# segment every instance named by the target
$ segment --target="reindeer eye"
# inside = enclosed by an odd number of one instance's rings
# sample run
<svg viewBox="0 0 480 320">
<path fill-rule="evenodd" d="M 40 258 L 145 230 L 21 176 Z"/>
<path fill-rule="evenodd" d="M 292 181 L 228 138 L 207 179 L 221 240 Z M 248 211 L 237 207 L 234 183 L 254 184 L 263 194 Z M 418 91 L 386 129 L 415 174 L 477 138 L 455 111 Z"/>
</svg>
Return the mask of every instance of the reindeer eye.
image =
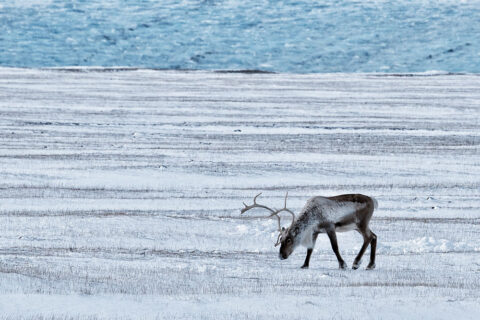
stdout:
<svg viewBox="0 0 480 320">
<path fill-rule="evenodd" d="M 293 241 L 289 238 L 287 238 L 286 241 L 287 244 L 289 244 Z"/>
</svg>

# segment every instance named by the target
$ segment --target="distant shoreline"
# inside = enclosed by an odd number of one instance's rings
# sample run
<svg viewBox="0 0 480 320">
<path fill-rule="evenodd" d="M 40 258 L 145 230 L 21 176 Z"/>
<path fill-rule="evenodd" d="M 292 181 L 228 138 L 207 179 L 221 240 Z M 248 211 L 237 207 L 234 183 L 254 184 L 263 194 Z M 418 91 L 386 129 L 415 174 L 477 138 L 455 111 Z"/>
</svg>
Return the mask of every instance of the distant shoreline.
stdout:
<svg viewBox="0 0 480 320">
<path fill-rule="evenodd" d="M 92 66 L 75 66 L 53 67 L 26 67 L 4 66 L 0 66 L 0 70 L 14 69 L 25 70 L 47 71 L 70 72 L 79 72 L 77 73 L 90 72 L 98 73 L 107 72 L 118 72 L 141 71 L 153 71 L 176 72 L 216 73 L 223 74 L 261 74 L 302 75 L 329 75 L 333 74 L 342 75 L 368 75 L 388 77 L 426 77 L 443 76 L 480 75 L 480 73 L 471 72 L 453 72 L 436 70 L 421 72 L 394 72 L 390 73 L 386 72 L 313 72 L 309 73 L 295 72 L 279 72 L 254 69 L 214 69 L 210 70 L 202 69 L 185 69 L 163 68 L 137 67 L 130 67 L 118 66 L 114 67 Z"/>
</svg>

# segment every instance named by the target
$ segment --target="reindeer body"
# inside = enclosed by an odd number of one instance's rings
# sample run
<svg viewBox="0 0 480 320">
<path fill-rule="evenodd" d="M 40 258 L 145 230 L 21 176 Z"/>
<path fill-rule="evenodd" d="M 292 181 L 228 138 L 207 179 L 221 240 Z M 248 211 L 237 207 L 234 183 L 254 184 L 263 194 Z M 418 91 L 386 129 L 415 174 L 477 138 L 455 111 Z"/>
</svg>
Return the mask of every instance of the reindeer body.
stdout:
<svg viewBox="0 0 480 320">
<path fill-rule="evenodd" d="M 245 207 L 240 211 L 243 213 L 254 208 L 262 208 L 267 210 L 271 213 L 269 217 L 275 217 L 278 219 L 279 235 L 276 245 L 281 244 L 279 255 L 280 259 L 287 259 L 294 249 L 300 245 L 307 247 L 307 255 L 304 264 L 301 268 L 308 268 L 310 259 L 318 234 L 322 233 L 326 233 L 330 240 L 332 248 L 338 260 L 340 268 L 345 269 L 346 265 L 339 252 L 336 236 L 336 232 L 343 232 L 355 230 L 363 236 L 364 241 L 361 249 L 354 261 L 352 268 L 357 269 L 361 263 L 361 259 L 368 245 L 370 245 L 370 261 L 366 269 L 371 269 L 375 268 L 375 257 L 377 237 L 369 228 L 369 222 L 372 216 L 373 212 L 378 206 L 377 202 L 374 198 L 359 194 L 348 194 L 330 197 L 325 197 L 317 196 L 309 199 L 297 219 L 293 212 L 286 207 L 288 192 L 285 198 L 285 203 L 283 208 L 279 210 L 274 210 L 264 205 L 259 204 L 255 201 L 260 194 L 254 197 L 254 202 L 251 206 L 244 203 Z M 288 212 L 293 216 L 292 223 L 288 229 L 281 228 L 279 213 L 283 211 Z"/>
<path fill-rule="evenodd" d="M 373 269 L 375 266 L 375 258 L 376 236 L 370 230 L 368 225 L 374 210 L 378 206 L 375 199 L 361 194 L 348 194 L 332 197 L 325 197 L 317 196 L 309 199 L 298 217 L 287 230 L 283 231 L 280 251 L 279 255 L 281 259 L 286 259 L 293 251 L 297 246 L 302 245 L 307 247 L 307 256 L 303 268 L 308 268 L 309 264 L 310 256 L 313 250 L 318 234 L 325 233 L 329 236 L 333 249 L 339 262 L 340 268 L 345 268 L 346 265 L 339 253 L 336 238 L 336 232 L 345 232 L 355 230 L 359 232 L 364 238 L 364 246 L 355 260 L 353 266 L 354 270 L 358 268 L 364 252 L 369 243 L 371 246 L 371 257 L 368 269 Z"/>
<path fill-rule="evenodd" d="M 317 196 L 309 199 L 298 217 L 289 229 L 295 229 L 296 233 L 301 233 L 300 237 L 305 238 L 310 238 L 306 235 L 312 235 L 315 233 L 325 233 L 328 225 L 335 225 L 335 232 L 345 232 L 358 229 L 358 224 L 367 217 L 370 218 L 374 208 L 377 207 L 375 199 L 361 195 L 341 195 L 343 196 L 327 197 Z M 308 248 L 310 242 L 307 240 L 301 243 Z"/>
</svg>

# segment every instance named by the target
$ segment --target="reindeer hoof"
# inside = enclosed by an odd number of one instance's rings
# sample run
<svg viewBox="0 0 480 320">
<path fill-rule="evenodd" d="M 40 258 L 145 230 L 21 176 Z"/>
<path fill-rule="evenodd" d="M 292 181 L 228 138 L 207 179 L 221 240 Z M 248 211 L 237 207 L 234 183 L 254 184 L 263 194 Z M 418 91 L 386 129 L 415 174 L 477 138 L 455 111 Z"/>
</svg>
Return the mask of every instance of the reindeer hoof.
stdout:
<svg viewBox="0 0 480 320">
<path fill-rule="evenodd" d="M 303 269 L 307 269 L 310 267 L 308 265 L 304 265 L 300 268 Z"/>
<path fill-rule="evenodd" d="M 353 271 L 354 270 L 358 269 L 361 264 L 361 261 L 357 261 L 359 262 L 354 262 L 352 266 Z"/>
<path fill-rule="evenodd" d="M 347 268 L 347 264 L 343 261 L 339 264 L 339 268 L 343 270 L 345 270 Z"/>
<path fill-rule="evenodd" d="M 371 270 L 375 269 L 376 266 L 375 263 L 369 263 L 369 264 L 366 268 L 366 270 Z"/>
</svg>

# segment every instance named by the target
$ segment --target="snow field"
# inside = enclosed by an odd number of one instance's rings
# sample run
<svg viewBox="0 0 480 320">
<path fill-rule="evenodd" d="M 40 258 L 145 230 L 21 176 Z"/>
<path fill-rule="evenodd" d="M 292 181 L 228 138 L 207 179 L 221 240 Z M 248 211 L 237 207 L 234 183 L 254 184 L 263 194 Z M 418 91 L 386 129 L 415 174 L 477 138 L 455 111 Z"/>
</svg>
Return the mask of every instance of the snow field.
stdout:
<svg viewBox="0 0 480 320">
<path fill-rule="evenodd" d="M 480 78 L 475 75 L 424 74 L 404 76 L 373 74 L 329 74 L 319 75 L 241 74 L 139 70 L 41 70 L 0 68 L 0 318 L 9 319 L 181 319 L 185 318 L 302 319 L 335 318 L 342 319 L 475 318 L 480 300 L 480 245 L 477 240 L 480 230 L 479 154 Z M 298 212 L 310 196 L 357 192 L 374 196 L 380 204 L 370 224 L 378 237 L 377 268 L 367 273 L 368 249 L 359 270 L 340 271 L 326 236 L 320 236 L 308 270 L 300 270 L 306 250 L 300 248 L 286 261 L 278 260 L 275 220 L 261 220 L 262 211 L 239 217 L 242 201 L 249 203 L 262 190 L 259 200 L 273 207 L 282 205 L 285 192 L 289 190 L 288 207 Z M 362 243 L 359 233 L 338 234 L 340 251 L 350 266 Z M 282 223 L 290 224 L 288 215 Z"/>
</svg>

